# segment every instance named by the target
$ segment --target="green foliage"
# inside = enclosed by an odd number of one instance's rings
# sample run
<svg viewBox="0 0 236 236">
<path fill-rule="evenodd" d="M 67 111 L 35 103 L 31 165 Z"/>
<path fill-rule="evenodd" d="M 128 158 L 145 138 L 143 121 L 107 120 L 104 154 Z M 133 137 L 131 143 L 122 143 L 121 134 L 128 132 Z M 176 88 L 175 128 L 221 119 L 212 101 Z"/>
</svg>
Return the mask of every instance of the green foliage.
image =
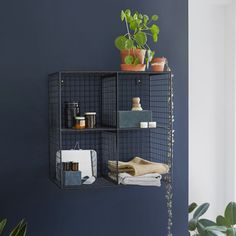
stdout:
<svg viewBox="0 0 236 236">
<path fill-rule="evenodd" d="M 230 202 L 227 206 L 225 210 L 225 211 L 224 215 L 227 222 L 231 225 L 235 225 L 236 223 L 236 203 L 234 202 Z"/>
<path fill-rule="evenodd" d="M 134 57 L 130 55 L 129 55 L 125 57 L 125 63 L 128 64 L 132 64 L 134 60 Z"/>
<path fill-rule="evenodd" d="M 152 15 L 151 18 L 148 15 L 140 13 L 136 11 L 132 14 L 131 9 L 121 10 L 121 21 L 125 23 L 127 31 L 126 34 L 119 36 L 115 39 L 115 45 L 119 50 L 123 50 L 125 49 L 127 50 L 139 48 L 137 49 L 144 49 L 148 51 L 146 58 L 147 65 L 150 63 L 153 57 L 155 52 L 151 50 L 147 43 L 148 39 L 148 36 L 150 36 L 155 44 L 158 40 L 159 32 L 160 32 L 159 27 L 154 22 L 158 20 L 158 16 L 156 15 Z M 127 59 L 128 64 L 130 63 L 130 59 L 131 58 Z M 137 60 L 132 60 L 137 62 Z"/>
<path fill-rule="evenodd" d="M 131 65 L 136 65 L 140 63 L 139 58 L 129 55 L 125 57 L 125 63 L 130 65 L 133 64 Z"/>
<path fill-rule="evenodd" d="M 0 235 L 1 235 L 6 225 L 7 221 L 7 219 L 4 219 L 0 221 Z"/>
<path fill-rule="evenodd" d="M 208 209 L 209 207 L 209 203 L 205 203 L 201 205 L 195 210 L 195 211 L 193 215 L 193 218 L 197 219 L 203 215 Z"/>
<path fill-rule="evenodd" d="M 218 216 L 217 216 L 216 220 L 216 224 L 220 226 L 225 226 L 230 227 L 230 225 L 225 218 L 226 217 L 224 217 L 220 215 Z"/>
<path fill-rule="evenodd" d="M 145 45 L 147 42 L 147 35 L 143 32 L 138 32 L 134 35 L 133 39 L 134 37 L 134 41 L 138 42 L 137 43 L 140 47 L 145 46 Z M 132 40 L 131 38 L 130 40 Z"/>
<path fill-rule="evenodd" d="M 194 232 L 193 236 L 236 236 L 236 203 L 234 202 L 230 202 L 227 206 L 225 210 L 224 216 L 220 215 L 216 217 L 216 222 L 206 219 L 200 219 L 201 216 L 207 211 L 209 207 L 209 203 L 205 203 L 197 207 L 197 204 L 195 203 L 190 204 L 188 209 L 189 213 L 193 213 L 193 215 L 188 224 L 189 234 L 190 235 L 192 234 L 189 232 Z"/>
<path fill-rule="evenodd" d="M 195 210 L 197 206 L 198 205 L 194 202 L 190 204 L 188 208 L 188 213 L 194 212 L 192 211 Z"/>
<path fill-rule="evenodd" d="M 27 231 L 27 224 L 24 219 L 20 221 L 10 233 L 9 236 L 25 236 Z M 7 220 L 5 219 L 0 221 L 0 235 L 2 234 L 7 222 Z"/>
</svg>

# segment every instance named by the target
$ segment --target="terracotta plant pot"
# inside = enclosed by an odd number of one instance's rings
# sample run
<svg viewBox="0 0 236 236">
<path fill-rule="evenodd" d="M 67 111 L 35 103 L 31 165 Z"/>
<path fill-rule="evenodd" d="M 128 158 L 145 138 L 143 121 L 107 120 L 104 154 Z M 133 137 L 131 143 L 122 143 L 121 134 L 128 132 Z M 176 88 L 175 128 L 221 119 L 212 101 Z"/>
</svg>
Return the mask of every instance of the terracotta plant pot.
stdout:
<svg viewBox="0 0 236 236">
<path fill-rule="evenodd" d="M 121 71 L 145 71 L 146 65 L 147 64 L 139 64 L 135 65 L 131 64 L 121 64 Z"/>
<path fill-rule="evenodd" d="M 140 64 L 144 64 L 145 54 L 146 54 L 146 50 L 142 49 L 131 49 L 129 50 L 121 50 L 120 55 L 121 53 L 121 63 L 124 64 L 125 64 L 125 57 L 129 55 L 134 56 L 132 57 L 137 57 L 139 60 Z"/>
<path fill-rule="evenodd" d="M 166 62 L 166 58 L 162 57 L 160 58 L 153 58 L 152 63 L 151 61 L 151 65 L 152 71 L 156 72 L 160 72 L 164 71 L 164 69 Z"/>
</svg>

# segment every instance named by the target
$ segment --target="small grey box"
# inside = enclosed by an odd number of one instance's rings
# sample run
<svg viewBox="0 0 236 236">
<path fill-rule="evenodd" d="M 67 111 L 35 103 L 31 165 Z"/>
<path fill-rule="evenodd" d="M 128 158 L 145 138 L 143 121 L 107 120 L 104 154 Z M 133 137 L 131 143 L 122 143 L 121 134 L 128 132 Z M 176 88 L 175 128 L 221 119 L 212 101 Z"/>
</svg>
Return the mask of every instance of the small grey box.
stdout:
<svg viewBox="0 0 236 236">
<path fill-rule="evenodd" d="M 74 186 L 81 185 L 81 171 L 63 171 L 63 180 L 64 186 Z"/>
<path fill-rule="evenodd" d="M 117 123 L 118 128 L 139 128 L 140 126 L 140 122 L 148 122 L 152 121 L 152 111 L 147 110 L 144 110 L 140 111 L 118 111 L 118 125 Z"/>
</svg>

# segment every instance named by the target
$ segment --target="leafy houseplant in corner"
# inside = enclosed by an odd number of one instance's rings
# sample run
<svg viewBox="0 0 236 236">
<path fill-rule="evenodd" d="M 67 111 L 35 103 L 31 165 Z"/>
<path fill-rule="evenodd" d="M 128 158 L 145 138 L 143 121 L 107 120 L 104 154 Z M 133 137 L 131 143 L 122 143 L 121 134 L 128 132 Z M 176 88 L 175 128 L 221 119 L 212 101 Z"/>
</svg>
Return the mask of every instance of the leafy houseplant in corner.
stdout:
<svg viewBox="0 0 236 236">
<path fill-rule="evenodd" d="M 27 231 L 27 224 L 24 219 L 20 221 L 10 233 L 9 236 L 25 236 Z M 2 235 L 4 229 L 7 223 L 7 219 L 2 219 L 4 220 L 0 220 L 0 235 Z"/>
<path fill-rule="evenodd" d="M 189 207 L 189 213 L 193 212 L 193 216 L 192 217 L 189 221 L 188 226 L 190 236 L 192 231 L 194 233 L 191 235 L 198 236 L 236 236 L 236 203 L 234 202 L 230 202 L 227 206 L 224 213 L 224 216 L 221 215 L 217 216 L 215 221 L 209 220 L 210 219 L 199 218 L 207 211 L 209 207 L 209 203 L 205 203 L 201 205 L 198 208 L 196 203 L 192 203 Z"/>
<path fill-rule="evenodd" d="M 146 14 L 142 14 L 136 11 L 133 15 L 130 10 L 126 9 L 121 11 L 121 21 L 125 23 L 126 28 L 127 32 L 123 35 L 118 36 L 115 40 L 115 46 L 120 50 L 121 56 L 121 70 L 136 71 L 144 71 L 146 67 L 145 64 L 149 65 L 154 55 L 154 51 L 151 50 L 147 43 L 149 35 L 156 44 L 157 40 L 158 42 L 159 28 L 154 22 L 158 20 L 158 15 L 153 15 L 150 19 Z"/>
</svg>

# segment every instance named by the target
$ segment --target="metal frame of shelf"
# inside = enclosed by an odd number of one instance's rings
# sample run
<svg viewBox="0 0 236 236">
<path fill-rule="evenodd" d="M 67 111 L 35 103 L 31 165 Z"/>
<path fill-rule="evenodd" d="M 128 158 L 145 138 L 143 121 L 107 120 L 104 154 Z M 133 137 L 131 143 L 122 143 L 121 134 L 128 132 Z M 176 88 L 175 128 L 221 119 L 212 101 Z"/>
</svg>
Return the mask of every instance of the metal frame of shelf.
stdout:
<svg viewBox="0 0 236 236">
<path fill-rule="evenodd" d="M 172 191 L 173 179 L 173 138 L 174 134 L 173 125 L 173 87 L 172 74 L 170 71 L 158 72 L 134 72 L 112 71 L 62 71 L 49 75 L 48 83 L 49 91 L 49 153 L 50 179 L 61 188 L 64 188 L 62 181 L 58 181 L 55 177 L 55 172 L 56 152 L 65 149 L 71 149 L 72 145 L 78 138 L 87 149 L 91 145 L 94 149 L 98 148 L 98 165 L 99 177 L 94 184 L 90 185 L 82 186 L 72 189 L 82 189 L 121 186 L 117 185 L 118 181 L 118 173 L 116 182 L 109 180 L 107 176 L 108 171 L 106 167 L 107 160 L 111 157 L 117 162 L 117 171 L 118 169 L 118 160 L 126 161 L 129 153 L 132 155 L 138 153 L 150 160 L 164 162 L 169 165 L 171 171 L 163 177 L 163 183 L 165 184 L 168 216 L 168 236 L 172 236 L 172 201 L 173 195 Z M 78 99 L 82 107 L 88 97 L 88 108 L 99 110 L 98 115 L 98 127 L 93 129 L 82 129 L 80 130 L 64 128 L 63 119 L 63 102 L 67 99 Z M 157 128 L 142 129 L 138 128 L 117 128 L 118 110 L 128 110 L 129 99 L 137 94 L 141 97 L 141 102 L 153 112 L 154 121 L 157 121 Z M 98 96 L 98 101 L 91 96 Z M 115 125 L 111 123 L 115 121 Z"/>
</svg>

